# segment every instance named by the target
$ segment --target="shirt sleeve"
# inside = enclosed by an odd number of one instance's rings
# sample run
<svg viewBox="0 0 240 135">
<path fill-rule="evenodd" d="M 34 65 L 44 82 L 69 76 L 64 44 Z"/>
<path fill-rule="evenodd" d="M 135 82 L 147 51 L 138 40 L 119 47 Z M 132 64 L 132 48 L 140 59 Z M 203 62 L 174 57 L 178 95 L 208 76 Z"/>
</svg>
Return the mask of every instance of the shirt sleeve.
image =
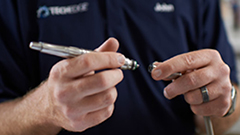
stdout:
<svg viewBox="0 0 240 135">
<path fill-rule="evenodd" d="M 228 40 L 226 33 L 224 24 L 221 15 L 220 5 L 219 0 L 203 0 L 202 5 L 203 9 L 200 13 L 200 20 L 201 30 L 199 43 L 200 49 L 203 48 L 210 48 L 218 50 L 221 55 L 224 62 L 229 66 L 231 70 L 230 77 L 231 81 L 238 84 L 237 72 L 235 56 L 233 49 Z"/>
</svg>

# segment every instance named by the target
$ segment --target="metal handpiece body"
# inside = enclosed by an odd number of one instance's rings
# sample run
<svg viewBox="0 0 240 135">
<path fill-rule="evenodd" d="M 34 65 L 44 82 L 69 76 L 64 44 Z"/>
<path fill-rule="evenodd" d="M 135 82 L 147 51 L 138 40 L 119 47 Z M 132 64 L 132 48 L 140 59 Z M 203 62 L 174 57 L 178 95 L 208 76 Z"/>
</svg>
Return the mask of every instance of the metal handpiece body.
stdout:
<svg viewBox="0 0 240 135">
<path fill-rule="evenodd" d="M 51 44 L 42 42 L 31 42 L 29 46 L 31 49 L 39 51 L 43 53 L 44 53 L 61 57 L 65 58 L 69 58 L 76 57 L 80 55 L 93 52 L 94 51 L 83 49 L 77 48 L 77 47 L 56 45 Z M 136 70 L 139 66 L 140 65 L 136 62 L 138 61 L 127 59 L 129 58 L 125 58 L 125 62 L 123 66 L 121 66 L 121 69 L 126 70 Z"/>
</svg>

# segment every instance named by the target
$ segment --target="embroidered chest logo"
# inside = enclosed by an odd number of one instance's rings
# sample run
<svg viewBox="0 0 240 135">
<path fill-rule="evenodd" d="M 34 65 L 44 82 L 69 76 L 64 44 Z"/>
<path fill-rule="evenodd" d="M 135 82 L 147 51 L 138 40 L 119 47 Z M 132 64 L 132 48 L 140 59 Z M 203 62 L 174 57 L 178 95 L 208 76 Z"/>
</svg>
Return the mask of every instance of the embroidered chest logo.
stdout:
<svg viewBox="0 0 240 135">
<path fill-rule="evenodd" d="M 82 12 L 86 12 L 88 9 L 89 3 L 87 2 L 83 2 L 85 3 L 74 4 L 76 5 L 60 6 L 50 6 L 52 7 L 43 6 L 39 7 L 39 9 L 37 11 L 37 17 L 40 18 L 45 18 L 49 16 L 63 15 L 76 14 Z"/>
<path fill-rule="evenodd" d="M 154 8 L 155 12 L 174 12 L 175 8 L 173 4 L 168 4 L 164 3 L 160 4 L 161 3 L 157 2 Z"/>
</svg>

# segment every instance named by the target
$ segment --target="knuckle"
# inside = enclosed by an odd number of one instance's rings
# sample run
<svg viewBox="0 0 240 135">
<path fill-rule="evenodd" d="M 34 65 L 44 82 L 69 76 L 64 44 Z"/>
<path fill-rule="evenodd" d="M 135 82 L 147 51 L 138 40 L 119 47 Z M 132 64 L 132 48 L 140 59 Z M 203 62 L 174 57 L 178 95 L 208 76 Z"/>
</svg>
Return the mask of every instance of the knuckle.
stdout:
<svg viewBox="0 0 240 135">
<path fill-rule="evenodd" d="M 114 91 L 116 90 L 112 91 L 114 90 L 108 92 L 104 95 L 103 102 L 104 104 L 108 106 L 109 105 L 114 104 L 115 100 L 116 100 L 117 94 L 115 93 L 118 93 Z"/>
<path fill-rule="evenodd" d="M 82 66 L 83 64 L 85 68 L 86 68 L 93 69 L 91 68 L 95 65 L 93 65 L 94 61 L 93 63 L 89 54 L 84 54 L 80 56 L 78 60 L 78 63 L 79 61 Z"/>
<path fill-rule="evenodd" d="M 174 68 L 174 64 L 165 63 L 167 64 L 165 66 L 167 70 L 171 72 L 172 71 L 174 71 L 175 67 Z"/>
<path fill-rule="evenodd" d="M 74 119 L 73 110 L 66 105 L 63 105 L 62 108 L 62 112 L 63 114 L 68 120 L 73 121 Z"/>
<path fill-rule="evenodd" d="M 194 74 L 188 74 L 186 75 L 186 79 L 187 81 L 189 86 L 195 86 L 197 83 L 197 79 Z"/>
<path fill-rule="evenodd" d="M 184 96 L 185 99 L 187 103 L 192 104 L 199 104 L 199 102 L 198 97 L 197 99 L 195 95 L 194 97 L 194 95 L 190 93 L 186 93 Z"/>
<path fill-rule="evenodd" d="M 86 80 L 83 80 L 79 79 L 77 83 L 74 85 L 69 86 L 72 87 L 68 89 L 75 90 L 79 93 L 84 93 L 84 89 L 85 91 L 84 86 L 85 84 L 86 86 Z M 81 96 L 80 95 L 80 97 L 81 97 Z"/>
<path fill-rule="evenodd" d="M 71 127 L 76 130 L 81 130 L 79 129 L 84 127 L 81 125 L 84 125 L 86 114 L 76 113 L 74 110 L 74 108 L 72 108 L 65 106 L 63 110 L 62 111 L 63 114 L 65 118 Z"/>
<path fill-rule="evenodd" d="M 229 84 L 225 86 L 224 89 L 225 89 L 229 92 L 227 93 L 231 93 L 232 87 L 233 87 L 231 83 L 227 83 Z"/>
<path fill-rule="evenodd" d="M 229 97 L 226 99 L 230 99 L 229 96 L 230 98 L 232 86 L 231 83 L 227 83 L 227 84 L 221 86 L 222 91 L 221 94 L 222 97 Z"/>
<path fill-rule="evenodd" d="M 232 87 L 231 83 L 229 83 L 223 86 L 222 87 L 223 91 L 222 94 L 223 96 L 230 95 Z"/>
<path fill-rule="evenodd" d="M 218 79 L 218 77 L 215 69 L 211 69 L 213 70 L 208 70 L 203 72 L 199 75 L 202 80 L 208 80 L 209 81 Z"/>
<path fill-rule="evenodd" d="M 183 59 L 185 63 L 188 67 L 191 67 L 195 62 L 196 61 L 193 55 L 187 54 L 183 56 Z"/>
<path fill-rule="evenodd" d="M 217 116 L 221 116 L 225 115 L 225 114 L 228 109 L 230 105 L 231 104 L 229 99 L 225 99 L 224 101 L 223 99 L 221 106 L 219 106 L 223 109 L 220 109 L 217 115 Z"/>
<path fill-rule="evenodd" d="M 229 108 L 230 104 L 231 106 L 231 101 L 229 97 L 228 97 L 223 100 L 221 106 L 222 104 L 223 108 Z"/>
<path fill-rule="evenodd" d="M 211 49 L 209 49 L 210 54 L 211 52 L 211 57 L 214 59 L 221 59 L 221 55 L 220 54 L 217 50 Z"/>
<path fill-rule="evenodd" d="M 229 75 L 230 73 L 230 67 L 226 64 L 222 64 L 219 68 L 221 73 L 224 75 Z"/>
<path fill-rule="evenodd" d="M 70 121 L 70 124 L 69 124 L 72 129 L 76 131 L 81 131 L 81 132 L 85 130 L 86 130 L 87 127 L 84 125 L 84 117 L 80 117 L 76 120 L 74 120 Z"/>
<path fill-rule="evenodd" d="M 50 73 L 50 77 L 54 79 L 59 79 L 60 77 L 60 72 L 61 74 L 60 69 L 58 65 L 54 65 L 51 70 Z"/>
<path fill-rule="evenodd" d="M 112 104 L 111 106 L 107 107 L 107 108 L 104 115 L 105 118 L 109 118 L 113 113 L 114 108 Z"/>
<path fill-rule="evenodd" d="M 108 54 L 104 55 L 106 56 L 108 61 L 107 62 L 109 63 L 107 63 L 109 66 L 113 66 L 117 64 L 115 64 L 117 61 L 115 57 L 115 55 Z"/>
<path fill-rule="evenodd" d="M 69 68 L 73 66 L 71 62 L 68 60 L 63 60 L 53 66 L 50 72 L 51 77 L 55 79 L 61 78 L 60 77 L 65 75 L 67 72 L 68 74 Z"/>
<path fill-rule="evenodd" d="M 99 74 L 98 77 L 98 83 L 99 87 L 106 88 L 108 87 L 109 83 L 109 82 L 105 76 L 104 74 Z"/>
<path fill-rule="evenodd" d="M 218 103 L 219 104 L 215 105 L 212 115 L 213 114 L 216 116 L 220 117 L 224 116 L 227 111 L 229 108 L 231 104 L 230 98 L 222 97 L 218 99 Z"/>
<path fill-rule="evenodd" d="M 68 98 L 69 88 L 65 86 L 61 85 L 56 85 L 53 92 L 53 97 L 57 103 L 66 104 L 67 102 L 68 100 L 69 102 Z"/>
<path fill-rule="evenodd" d="M 65 92 L 60 92 L 60 90 L 55 90 L 53 94 L 54 98 L 55 99 L 57 103 L 59 103 L 63 104 L 65 100 L 64 101 L 65 96 Z"/>
</svg>

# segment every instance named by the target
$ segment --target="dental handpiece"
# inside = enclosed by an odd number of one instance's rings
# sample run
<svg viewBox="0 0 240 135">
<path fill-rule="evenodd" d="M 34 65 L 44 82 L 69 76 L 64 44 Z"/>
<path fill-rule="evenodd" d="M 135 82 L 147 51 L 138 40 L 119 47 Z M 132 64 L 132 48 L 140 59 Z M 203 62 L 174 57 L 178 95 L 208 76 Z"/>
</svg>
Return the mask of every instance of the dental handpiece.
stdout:
<svg viewBox="0 0 240 135">
<path fill-rule="evenodd" d="M 88 53 L 94 52 L 91 50 L 81 49 L 76 47 L 68 46 L 70 47 L 66 46 L 57 45 L 41 42 L 31 42 L 29 46 L 31 49 L 39 51 L 43 53 L 44 53 L 61 57 L 66 58 L 71 58 L 76 57 L 83 54 Z M 121 69 L 124 70 L 136 70 L 139 66 L 139 64 L 134 60 L 130 60 L 129 58 L 125 58 L 125 62 L 123 66 L 121 66 Z"/>
</svg>

